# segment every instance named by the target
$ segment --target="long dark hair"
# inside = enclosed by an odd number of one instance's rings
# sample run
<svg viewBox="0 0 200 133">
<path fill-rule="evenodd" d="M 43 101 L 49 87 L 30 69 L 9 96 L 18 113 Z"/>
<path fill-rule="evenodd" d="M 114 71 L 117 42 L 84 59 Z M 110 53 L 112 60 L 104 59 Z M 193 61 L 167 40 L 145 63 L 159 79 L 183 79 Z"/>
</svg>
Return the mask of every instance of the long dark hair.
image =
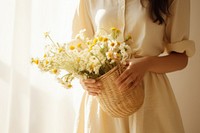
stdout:
<svg viewBox="0 0 200 133">
<path fill-rule="evenodd" d="M 172 0 L 148 0 L 150 5 L 149 6 L 150 14 L 149 14 L 150 16 L 153 21 L 154 22 L 159 24 L 163 24 L 165 22 L 164 17 L 165 16 L 171 15 L 170 14 L 169 10 L 170 2 Z M 144 4 L 142 3 L 146 0 L 140 0 L 142 4 L 143 6 Z"/>
</svg>

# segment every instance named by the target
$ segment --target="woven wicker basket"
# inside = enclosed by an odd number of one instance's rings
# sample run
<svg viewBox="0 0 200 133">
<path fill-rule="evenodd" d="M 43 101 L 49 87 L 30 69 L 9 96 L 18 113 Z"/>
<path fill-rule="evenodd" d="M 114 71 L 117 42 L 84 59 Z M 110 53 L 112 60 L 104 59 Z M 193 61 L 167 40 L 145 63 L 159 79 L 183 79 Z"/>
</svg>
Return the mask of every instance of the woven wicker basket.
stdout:
<svg viewBox="0 0 200 133">
<path fill-rule="evenodd" d="M 114 82 L 120 74 L 119 68 L 115 67 L 107 73 L 103 75 L 96 80 L 99 80 L 102 84 L 102 92 L 97 97 L 98 100 L 102 109 L 106 112 L 113 117 L 125 117 L 130 115 L 137 111 L 142 105 L 144 100 L 144 90 L 142 86 L 142 85 L 135 88 L 128 88 L 122 91 L 118 89 Z"/>
</svg>

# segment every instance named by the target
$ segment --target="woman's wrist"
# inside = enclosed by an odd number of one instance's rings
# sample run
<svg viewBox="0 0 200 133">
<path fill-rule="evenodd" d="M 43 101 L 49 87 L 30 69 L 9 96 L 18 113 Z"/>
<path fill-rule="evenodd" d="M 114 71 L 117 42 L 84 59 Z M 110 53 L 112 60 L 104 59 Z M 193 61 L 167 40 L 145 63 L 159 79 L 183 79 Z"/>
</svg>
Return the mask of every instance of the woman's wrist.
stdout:
<svg viewBox="0 0 200 133">
<path fill-rule="evenodd" d="M 147 56 L 142 58 L 144 58 L 144 65 L 146 66 L 146 70 L 147 72 L 151 71 L 154 64 L 155 57 L 156 58 L 158 57 L 152 56 Z"/>
<path fill-rule="evenodd" d="M 164 56 L 150 56 L 144 57 L 144 63 L 145 61 L 144 65 L 146 65 L 146 70 L 150 72 L 161 73 L 166 73 L 175 71 L 180 70 L 186 67 L 188 59 L 188 57 L 183 53 L 171 53 L 171 54 Z"/>
</svg>

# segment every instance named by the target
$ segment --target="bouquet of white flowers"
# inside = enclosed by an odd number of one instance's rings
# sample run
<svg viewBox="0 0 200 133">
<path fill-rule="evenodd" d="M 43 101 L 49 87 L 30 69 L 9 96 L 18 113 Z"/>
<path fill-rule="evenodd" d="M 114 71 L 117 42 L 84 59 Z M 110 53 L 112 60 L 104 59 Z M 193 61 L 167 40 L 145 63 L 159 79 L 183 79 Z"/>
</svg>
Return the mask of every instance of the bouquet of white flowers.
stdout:
<svg viewBox="0 0 200 133">
<path fill-rule="evenodd" d="M 110 70 L 116 66 L 121 66 L 119 65 L 124 64 L 131 54 L 131 48 L 126 43 L 131 37 L 129 36 L 124 42 L 119 42 L 117 39 L 120 33 L 119 29 L 112 28 L 110 34 L 103 34 L 99 31 L 92 39 L 85 37 L 85 30 L 81 30 L 74 40 L 65 44 L 55 43 L 52 39 L 48 32 L 45 33 L 45 37 L 49 39 L 53 43 L 45 47 L 45 53 L 43 58 L 32 58 L 32 63 L 37 64 L 39 69 L 43 71 L 49 72 L 56 74 L 57 80 L 67 88 L 72 88 L 71 81 L 76 77 L 89 78 L 93 78 L 95 79 L 106 73 Z"/>
<path fill-rule="evenodd" d="M 97 98 L 103 110 L 112 116 L 117 117 L 124 117 L 129 115 L 133 113 L 138 110 L 141 106 L 143 102 L 144 96 L 144 90 L 141 86 L 134 88 L 129 88 L 123 91 L 119 90 L 115 84 L 113 83 L 123 70 L 123 64 L 126 64 L 127 59 L 131 58 L 132 52 L 130 46 L 126 42 L 132 38 L 129 36 L 122 42 L 118 41 L 118 38 L 121 31 L 116 28 L 112 28 L 110 33 L 103 32 L 99 32 L 92 38 L 88 38 L 85 34 L 85 30 L 81 30 L 79 34 L 70 42 L 65 44 L 55 43 L 50 36 L 48 32 L 44 36 L 49 39 L 53 43 L 46 46 L 45 51 L 43 58 L 32 58 L 32 63 L 37 64 L 39 69 L 46 72 L 50 72 L 55 74 L 60 83 L 67 88 L 71 88 L 72 86 L 71 82 L 75 77 L 82 78 L 92 78 L 97 80 L 102 83 L 102 93 L 98 94 Z"/>
</svg>

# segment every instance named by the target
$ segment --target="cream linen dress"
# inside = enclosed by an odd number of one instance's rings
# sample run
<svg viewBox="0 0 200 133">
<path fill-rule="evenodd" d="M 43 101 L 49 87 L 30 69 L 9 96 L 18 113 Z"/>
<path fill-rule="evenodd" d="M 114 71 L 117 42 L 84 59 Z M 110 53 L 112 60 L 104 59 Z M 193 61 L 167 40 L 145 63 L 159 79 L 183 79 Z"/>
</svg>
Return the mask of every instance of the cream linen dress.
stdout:
<svg viewBox="0 0 200 133">
<path fill-rule="evenodd" d="M 170 6 L 171 17 L 166 18 L 166 23 L 161 25 L 152 22 L 149 16 L 148 9 L 148 2 L 145 3 L 146 8 L 142 7 L 140 0 L 80 0 L 74 19 L 73 26 L 73 37 L 82 29 L 86 29 L 88 36 L 92 37 L 100 28 L 108 31 L 112 27 L 118 27 L 122 32 L 120 39 L 124 41 L 124 36 L 130 34 L 135 42 L 134 44 L 130 44 L 139 56 L 158 56 L 166 49 L 167 52 L 175 51 L 181 53 L 185 51 L 188 56 L 192 56 L 194 53 L 194 45 L 193 41 L 188 40 L 189 30 L 189 12 L 190 0 L 173 0 Z M 143 81 L 145 93 L 144 103 L 140 109 L 137 112 L 126 118 L 113 118 L 106 114 L 100 107 L 95 97 L 88 95 L 86 91 L 83 95 L 80 107 L 79 113 L 76 120 L 75 129 L 75 133 L 184 133 L 184 131 L 180 114 L 171 86 L 165 74 L 160 74 L 149 72 L 147 72 L 144 77 Z"/>
</svg>

